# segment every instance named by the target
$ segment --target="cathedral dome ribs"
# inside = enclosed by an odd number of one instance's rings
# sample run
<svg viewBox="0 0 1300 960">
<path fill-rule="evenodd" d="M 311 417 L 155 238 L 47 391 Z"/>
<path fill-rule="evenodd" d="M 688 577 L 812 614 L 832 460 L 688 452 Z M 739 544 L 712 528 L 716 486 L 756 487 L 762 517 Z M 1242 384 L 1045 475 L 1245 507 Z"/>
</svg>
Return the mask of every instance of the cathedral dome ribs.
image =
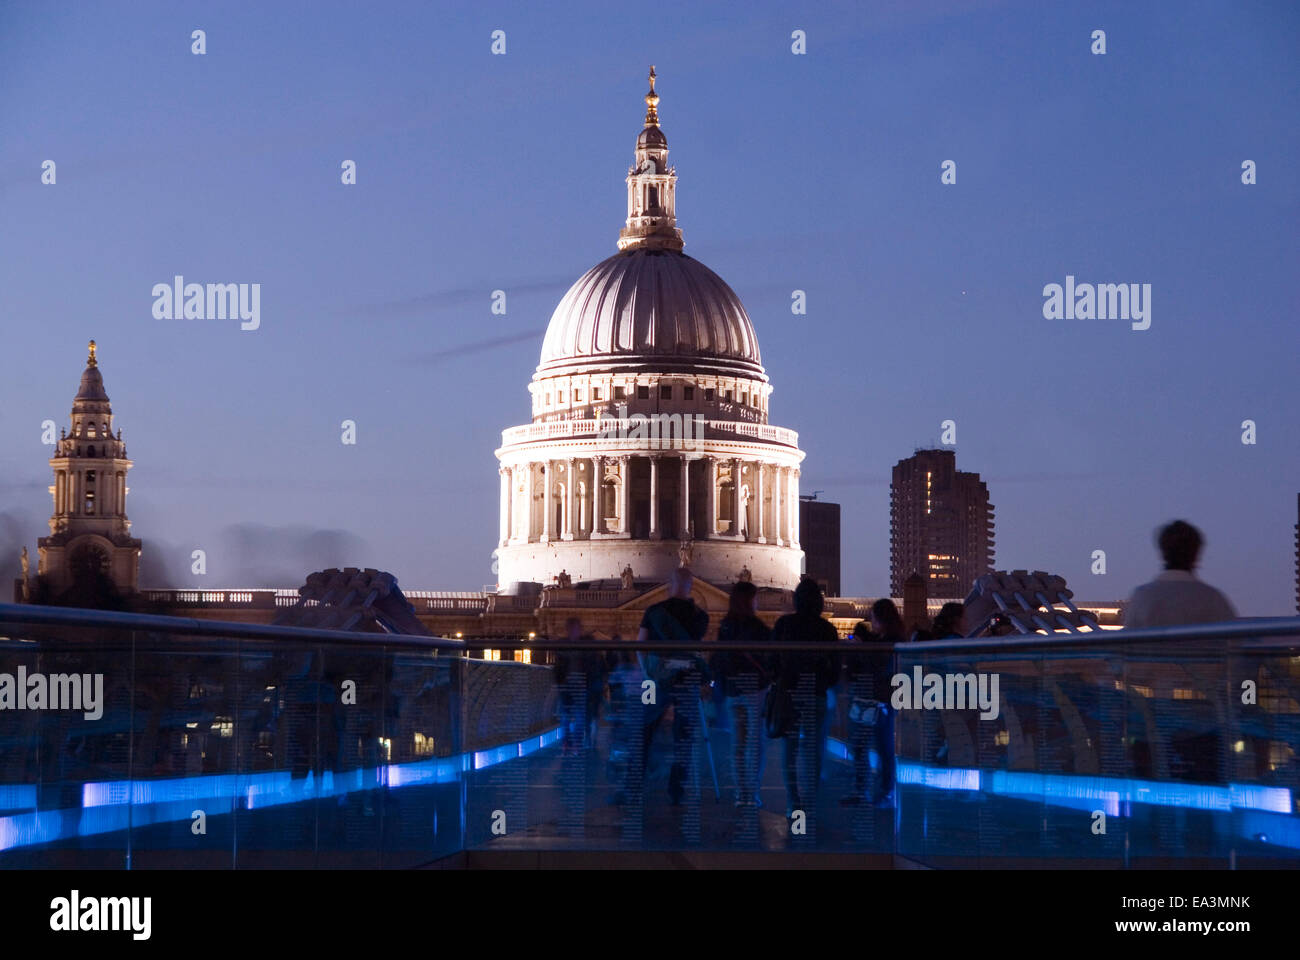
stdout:
<svg viewBox="0 0 1300 960">
<path fill-rule="evenodd" d="M 613 255 L 585 273 L 562 298 L 548 325 L 537 373 L 539 378 L 597 366 L 608 369 L 613 364 L 692 367 L 701 362 L 719 371 L 730 370 L 736 374 L 766 381 L 754 328 L 738 296 L 719 276 L 695 259 L 678 252 L 637 250 Z"/>
</svg>

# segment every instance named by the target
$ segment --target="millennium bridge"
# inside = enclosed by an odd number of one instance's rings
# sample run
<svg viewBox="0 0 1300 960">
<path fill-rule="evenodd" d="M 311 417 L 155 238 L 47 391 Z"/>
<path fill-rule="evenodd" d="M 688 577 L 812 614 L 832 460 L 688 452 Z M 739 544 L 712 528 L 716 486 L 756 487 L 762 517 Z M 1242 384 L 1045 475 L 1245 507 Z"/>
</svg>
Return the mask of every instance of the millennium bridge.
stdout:
<svg viewBox="0 0 1300 960">
<path fill-rule="evenodd" d="M 826 691 L 824 735 L 812 725 L 778 740 L 740 729 L 701 666 L 722 644 L 693 652 L 652 645 L 493 640 L 490 660 L 462 641 L 0 604 L 0 865 L 11 868 L 495 867 L 587 865 L 953 867 L 1300 867 L 1300 619 L 1266 619 L 1160 630 L 1054 634 L 906 644 L 879 648 L 882 675 L 996 678 L 996 709 L 905 700 L 892 712 L 888 738 L 863 734 L 860 700 L 843 680 Z M 668 710 L 646 706 L 646 655 L 682 664 Z M 843 643 L 726 651 L 739 656 L 846 657 L 864 648 Z M 737 738 L 763 755 L 753 803 L 737 789 L 737 778 L 758 770 L 733 763 Z M 801 806 L 788 810 L 786 780 L 794 777 Z M 531 662 L 494 658 L 524 648 Z M 877 677 L 876 697 L 888 696 L 888 677 Z"/>
</svg>

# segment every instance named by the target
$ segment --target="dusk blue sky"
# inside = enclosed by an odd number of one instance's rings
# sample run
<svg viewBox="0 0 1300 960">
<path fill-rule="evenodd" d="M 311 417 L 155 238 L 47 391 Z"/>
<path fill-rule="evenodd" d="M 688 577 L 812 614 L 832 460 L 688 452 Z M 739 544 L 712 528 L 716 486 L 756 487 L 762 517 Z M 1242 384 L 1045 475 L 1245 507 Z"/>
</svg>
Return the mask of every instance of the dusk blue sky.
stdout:
<svg viewBox="0 0 1300 960">
<path fill-rule="evenodd" d="M 1121 599 L 1160 568 L 1151 537 L 1158 524 L 1184 516 L 1206 533 L 1202 573 L 1249 616 L 1295 613 L 1295 504 L 1300 485 L 1297 289 L 1300 224 L 1300 7 L 1292 3 L 842 3 L 199 4 L 170 1 L 97 4 L 0 3 L 0 573 L 16 576 L 19 543 L 34 551 L 52 508 L 42 420 L 65 425 L 91 337 L 131 459 L 129 514 L 145 548 L 143 586 L 297 586 L 311 569 L 338 564 L 387 568 L 408 589 L 476 589 L 494 581 L 500 430 L 530 419 L 528 385 L 551 312 L 571 282 L 615 249 L 649 64 L 655 64 L 686 249 L 728 281 L 748 307 L 772 384 L 771 421 L 798 431 L 806 455 L 800 487 L 843 505 L 843 593 L 871 597 L 888 591 L 890 468 L 956 420 L 958 468 L 981 473 L 996 505 L 996 566 L 1059 572 L 1082 599 Z M 260 282 L 261 329 L 241 332 L 238 321 L 153 319 L 151 287 L 178 274 L 193 282 Z M 1152 284 L 1152 327 L 1139 333 L 1123 320 L 1044 320 L 1042 288 L 1070 274 L 1080 281 Z M 190 576 L 190 551 L 207 550 L 208 576 Z M 491 314 L 491 290 L 508 291 L 508 315 Z M 808 315 L 791 315 L 791 290 L 807 291 Z M 356 160 L 358 185 L 340 185 L 340 163 Z M 507 55 L 490 55 L 492 30 L 506 30 Z M 1090 54 L 1091 31 L 1106 30 L 1107 55 Z M 340 443 L 342 420 L 357 421 L 358 444 Z M 193 29 L 206 30 L 207 55 L 190 54 Z M 1107 575 L 1088 572 L 1095 549 L 1107 551 Z M 791 54 L 792 30 L 807 31 L 807 55 Z M 941 162 L 957 162 L 957 185 L 940 184 Z M 57 162 L 57 185 L 40 184 L 44 160 Z M 1257 163 L 1258 184 L 1241 184 L 1242 161 Z M 1258 443 L 1242 445 L 1244 419 L 1257 422 Z"/>
</svg>

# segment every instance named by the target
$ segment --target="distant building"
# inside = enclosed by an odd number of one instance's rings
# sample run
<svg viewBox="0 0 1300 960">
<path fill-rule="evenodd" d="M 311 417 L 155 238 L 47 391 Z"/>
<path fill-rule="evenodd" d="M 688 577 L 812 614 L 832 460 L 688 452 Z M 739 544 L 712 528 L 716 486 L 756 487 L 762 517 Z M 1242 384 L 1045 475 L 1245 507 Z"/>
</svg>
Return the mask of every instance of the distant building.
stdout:
<svg viewBox="0 0 1300 960">
<path fill-rule="evenodd" d="M 994 511 L 986 486 L 976 474 L 956 470 L 954 450 L 946 449 L 921 450 L 894 466 L 891 488 L 891 590 L 894 596 L 902 595 L 906 578 L 914 572 L 926 578 L 928 597 L 965 597 L 978 577 L 994 570 Z"/>
<path fill-rule="evenodd" d="M 932 619 L 928 609 L 928 585 L 926 580 L 920 573 L 913 573 L 908 575 L 903 584 L 901 613 L 906 633 L 910 636 L 914 631 L 922 629 L 929 630 Z"/>
<path fill-rule="evenodd" d="M 841 509 L 839 504 L 818 500 L 815 494 L 800 497 L 798 526 L 805 557 L 805 574 L 820 583 L 826 596 L 839 596 L 841 589 Z"/>
<path fill-rule="evenodd" d="M 54 474 L 54 483 L 48 488 L 53 500 L 53 511 L 49 523 L 50 535 L 38 540 L 38 596 L 47 601 L 67 600 L 72 593 L 87 602 L 107 588 L 125 596 L 137 592 L 141 541 L 130 536 L 131 523 L 126 516 L 127 474 L 132 465 L 119 431 L 113 432 L 114 418 L 96 358 L 96 343 L 89 342 L 89 355 L 71 411 L 71 432 L 64 431 L 49 462 Z"/>
</svg>

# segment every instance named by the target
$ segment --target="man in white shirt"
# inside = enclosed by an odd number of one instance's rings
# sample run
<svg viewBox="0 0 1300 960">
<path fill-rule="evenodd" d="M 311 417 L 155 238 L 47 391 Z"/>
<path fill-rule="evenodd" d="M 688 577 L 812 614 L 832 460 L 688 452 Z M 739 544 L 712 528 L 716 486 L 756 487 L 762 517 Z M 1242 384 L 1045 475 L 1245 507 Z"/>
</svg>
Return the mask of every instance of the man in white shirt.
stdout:
<svg viewBox="0 0 1300 960">
<path fill-rule="evenodd" d="M 1157 541 L 1167 569 L 1154 580 L 1137 587 L 1124 608 L 1124 624 L 1127 629 L 1221 622 L 1236 619 L 1236 613 L 1232 605 L 1220 591 L 1198 579 L 1194 573 L 1203 543 L 1201 533 L 1191 524 L 1178 520 L 1164 527 L 1159 533 Z"/>
</svg>

